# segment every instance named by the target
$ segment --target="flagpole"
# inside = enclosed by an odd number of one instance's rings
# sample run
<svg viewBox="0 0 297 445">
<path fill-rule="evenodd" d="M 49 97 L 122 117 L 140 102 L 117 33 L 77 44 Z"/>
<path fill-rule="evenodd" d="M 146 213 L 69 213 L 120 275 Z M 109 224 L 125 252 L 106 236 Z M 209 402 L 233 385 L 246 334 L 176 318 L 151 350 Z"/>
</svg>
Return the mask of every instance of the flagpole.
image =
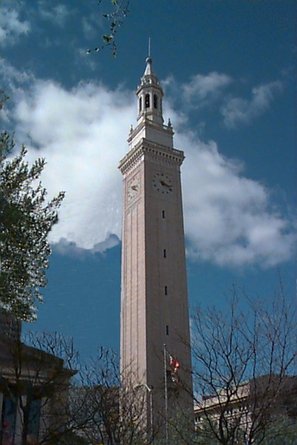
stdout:
<svg viewBox="0 0 297 445">
<path fill-rule="evenodd" d="M 168 445 L 168 396 L 167 377 L 167 355 L 166 344 L 164 344 L 163 347 L 164 370 L 164 387 L 165 415 L 165 445 Z"/>
</svg>

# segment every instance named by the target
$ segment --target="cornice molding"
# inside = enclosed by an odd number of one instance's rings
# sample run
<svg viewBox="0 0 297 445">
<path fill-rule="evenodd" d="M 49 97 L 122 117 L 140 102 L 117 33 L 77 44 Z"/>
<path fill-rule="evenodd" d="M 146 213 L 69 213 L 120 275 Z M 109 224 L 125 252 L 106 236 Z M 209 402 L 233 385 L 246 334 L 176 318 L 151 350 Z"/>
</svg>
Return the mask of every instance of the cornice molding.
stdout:
<svg viewBox="0 0 297 445">
<path fill-rule="evenodd" d="M 132 126 L 130 132 L 128 139 L 127 140 L 129 144 L 130 144 L 135 137 L 136 137 L 139 132 L 145 128 L 150 128 L 155 130 L 159 132 L 162 131 L 172 136 L 175 134 L 171 125 L 160 125 L 159 123 L 155 123 L 146 117 L 152 112 L 146 112 L 146 113 L 140 116 L 139 119 L 139 123 L 133 130 Z"/>
<path fill-rule="evenodd" d="M 160 162 L 164 164 L 175 165 L 180 166 L 185 158 L 184 152 L 180 150 L 167 147 L 160 144 L 154 143 L 144 138 L 142 138 L 134 148 L 130 150 L 124 158 L 120 162 L 118 167 L 123 175 L 124 175 L 129 171 L 143 159 L 147 160 L 151 160 Z"/>
</svg>

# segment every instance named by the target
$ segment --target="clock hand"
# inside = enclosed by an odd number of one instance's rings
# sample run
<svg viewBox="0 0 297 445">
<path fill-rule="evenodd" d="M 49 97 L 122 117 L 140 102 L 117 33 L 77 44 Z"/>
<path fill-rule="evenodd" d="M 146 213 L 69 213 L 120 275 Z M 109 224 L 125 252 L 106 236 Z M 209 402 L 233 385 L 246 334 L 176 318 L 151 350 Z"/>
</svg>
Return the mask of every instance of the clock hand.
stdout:
<svg viewBox="0 0 297 445">
<path fill-rule="evenodd" d="M 170 184 L 168 184 L 162 180 L 160 180 L 160 183 L 161 185 L 166 187 L 169 188 L 171 187 Z"/>
</svg>

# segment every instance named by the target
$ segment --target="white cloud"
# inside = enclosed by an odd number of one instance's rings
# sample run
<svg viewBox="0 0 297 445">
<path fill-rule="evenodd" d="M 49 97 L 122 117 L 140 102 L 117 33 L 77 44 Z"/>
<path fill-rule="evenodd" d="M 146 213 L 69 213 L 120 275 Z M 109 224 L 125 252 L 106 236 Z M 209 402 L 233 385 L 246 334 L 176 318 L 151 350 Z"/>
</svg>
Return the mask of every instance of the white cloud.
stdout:
<svg viewBox="0 0 297 445">
<path fill-rule="evenodd" d="M 291 223 L 271 210 L 269 192 L 260 184 L 243 176 L 241 165 L 229 159 L 224 158 L 219 152 L 215 141 L 205 144 L 196 140 L 180 142 L 188 144 L 189 148 L 183 172 L 184 192 L 185 228 L 189 243 L 188 253 L 193 257 L 211 261 L 220 265 L 241 266 L 251 264 L 259 264 L 266 267 L 278 264 L 289 259 L 293 252 L 296 236 L 292 231 Z"/>
<path fill-rule="evenodd" d="M 121 237 L 121 207 L 122 197 L 121 176 L 117 168 L 118 162 L 127 150 L 126 138 L 131 123 L 135 122 L 136 108 L 134 92 L 120 90 L 112 91 L 102 84 L 84 83 L 69 91 L 51 81 L 35 81 L 30 90 L 17 95 L 15 105 L 16 134 L 20 141 L 27 141 L 32 159 L 44 155 L 48 163 L 45 170 L 43 180 L 51 195 L 61 190 L 66 190 L 66 197 L 60 212 L 60 220 L 51 234 L 51 240 L 59 251 L 83 254 L 87 248 L 91 252 L 102 251 L 115 243 L 117 238 L 110 238 L 110 234 Z M 268 266 L 283 262 L 290 258 L 295 238 L 288 221 L 271 209 L 269 192 L 260 184 L 243 176 L 243 167 L 239 162 L 222 157 L 215 142 L 204 143 L 186 127 L 185 116 L 169 108 L 176 133 L 176 146 L 185 148 L 186 159 L 183 167 L 184 201 L 186 235 L 189 242 L 189 254 L 197 258 L 222 265 L 241 266 L 252 264 Z"/>
<path fill-rule="evenodd" d="M 30 26 L 29 22 L 25 20 L 21 20 L 19 16 L 19 12 L 15 9 L 4 6 L 0 10 L 0 45 L 4 46 L 15 43 L 21 35 L 27 34 L 30 30 Z"/>
<path fill-rule="evenodd" d="M 66 19 L 68 18 L 71 13 L 71 11 L 67 8 L 65 4 L 57 3 L 59 4 L 54 5 L 49 2 L 45 0 L 39 0 L 38 3 L 39 10 L 39 14 L 43 19 L 61 27 L 65 24 Z"/>
<path fill-rule="evenodd" d="M 212 72 L 206 75 L 198 74 L 192 77 L 189 83 L 181 85 L 182 91 L 185 101 L 195 106 L 201 107 L 201 106 L 218 97 L 222 90 L 228 86 L 232 81 L 232 77 L 222 73 Z"/>
<path fill-rule="evenodd" d="M 5 85 L 4 86 L 15 91 L 19 88 L 17 86 L 34 81 L 34 77 L 32 73 L 26 71 L 22 71 L 18 70 L 13 66 L 7 62 L 4 58 L 0 57 L 0 78 L 4 80 Z"/>
<path fill-rule="evenodd" d="M 98 20 L 96 16 L 92 15 L 91 16 L 82 18 L 82 28 L 85 38 L 91 39 L 98 35 Z"/>
<path fill-rule="evenodd" d="M 229 127 L 234 127 L 238 124 L 247 124 L 266 111 L 269 107 L 275 96 L 282 88 L 282 83 L 279 81 L 275 81 L 267 84 L 261 85 L 252 89 L 250 100 L 234 97 L 228 100 L 221 110 L 224 120 L 225 125 Z"/>
<path fill-rule="evenodd" d="M 60 190 L 66 190 L 66 197 L 60 213 L 60 220 L 51 234 L 51 242 L 59 242 L 60 238 L 65 238 L 85 249 L 92 249 L 95 245 L 104 241 L 110 233 L 120 236 L 121 213 L 121 175 L 117 168 L 120 158 L 125 154 L 127 131 L 134 119 L 134 103 L 133 94 L 122 91 L 110 91 L 103 86 L 90 83 L 78 85 L 75 89 L 68 91 L 50 81 L 45 82 L 36 82 L 29 94 L 24 94 L 17 97 L 15 110 L 16 130 L 19 140 L 26 140 L 29 133 L 30 137 L 27 141 L 31 157 L 42 156 L 48 160 L 43 180 L 51 195 Z"/>
<path fill-rule="evenodd" d="M 15 96 L 19 90 L 23 91 L 23 87 L 30 85 L 35 79 L 33 74 L 26 71 L 22 71 L 18 70 L 10 64 L 5 59 L 0 57 L 0 76 L 2 89 L 4 90 L 9 99 Z M 0 110 L 1 114 L 1 119 L 7 126 L 6 130 L 11 130 L 10 122 L 12 111 L 11 104 L 11 100 L 7 100 L 4 107 Z"/>
<path fill-rule="evenodd" d="M 54 251 L 62 255 L 69 255 L 73 257 L 85 257 L 91 255 L 95 253 L 103 253 L 107 250 L 114 247 L 119 244 L 119 238 L 113 234 L 109 234 L 106 239 L 102 242 L 96 244 L 90 249 L 86 249 L 79 246 L 73 241 L 69 241 L 65 238 L 61 238 L 58 243 L 53 243 Z"/>
</svg>

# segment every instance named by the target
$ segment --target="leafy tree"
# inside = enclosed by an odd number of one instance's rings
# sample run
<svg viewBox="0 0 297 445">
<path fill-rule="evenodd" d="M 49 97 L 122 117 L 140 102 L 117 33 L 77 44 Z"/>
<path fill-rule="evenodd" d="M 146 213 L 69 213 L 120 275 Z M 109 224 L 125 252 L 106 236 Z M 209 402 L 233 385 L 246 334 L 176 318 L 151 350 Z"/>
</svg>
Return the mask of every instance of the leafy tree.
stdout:
<svg viewBox="0 0 297 445">
<path fill-rule="evenodd" d="M 45 165 L 45 159 L 38 159 L 30 166 L 25 159 L 26 149 L 23 145 L 16 157 L 8 158 L 14 148 L 14 141 L 7 131 L 3 131 L 0 135 L 0 308 L 11 313 L 19 320 L 31 321 L 36 318 L 36 302 L 43 300 L 39 289 L 45 286 L 46 282 L 45 271 L 48 266 L 48 258 L 51 251 L 47 237 L 52 227 L 57 221 L 57 212 L 65 193 L 60 193 L 50 201 L 46 200 L 46 190 L 42 185 L 39 179 Z"/>
</svg>

